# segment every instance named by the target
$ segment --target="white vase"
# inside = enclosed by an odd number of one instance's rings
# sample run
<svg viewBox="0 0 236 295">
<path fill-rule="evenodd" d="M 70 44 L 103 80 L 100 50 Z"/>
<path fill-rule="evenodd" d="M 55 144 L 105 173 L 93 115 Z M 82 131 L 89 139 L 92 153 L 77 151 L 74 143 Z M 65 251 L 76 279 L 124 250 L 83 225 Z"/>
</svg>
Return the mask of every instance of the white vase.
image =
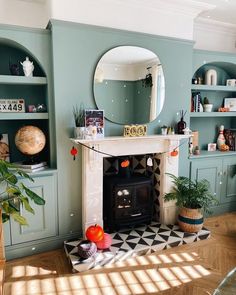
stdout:
<svg viewBox="0 0 236 295">
<path fill-rule="evenodd" d="M 86 128 L 84 127 L 74 127 L 74 137 L 78 139 L 84 139 L 85 137 Z"/>
</svg>

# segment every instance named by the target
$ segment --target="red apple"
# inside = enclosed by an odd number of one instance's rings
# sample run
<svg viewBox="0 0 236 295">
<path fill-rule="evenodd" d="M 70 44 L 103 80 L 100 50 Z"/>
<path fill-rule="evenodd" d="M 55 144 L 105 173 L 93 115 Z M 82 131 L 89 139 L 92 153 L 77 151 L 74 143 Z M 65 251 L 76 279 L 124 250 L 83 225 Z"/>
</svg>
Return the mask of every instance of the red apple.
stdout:
<svg viewBox="0 0 236 295">
<path fill-rule="evenodd" d="M 86 231 L 86 238 L 92 242 L 97 242 L 103 239 L 104 235 L 104 232 L 102 227 L 96 224 L 95 225 L 89 226 Z"/>
</svg>

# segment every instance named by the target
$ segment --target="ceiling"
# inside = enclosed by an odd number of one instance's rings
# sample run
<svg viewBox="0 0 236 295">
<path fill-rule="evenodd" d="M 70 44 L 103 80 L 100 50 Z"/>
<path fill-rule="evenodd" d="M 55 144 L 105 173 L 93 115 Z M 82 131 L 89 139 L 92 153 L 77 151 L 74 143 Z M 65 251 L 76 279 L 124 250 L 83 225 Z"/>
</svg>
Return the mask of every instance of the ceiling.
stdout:
<svg viewBox="0 0 236 295">
<path fill-rule="evenodd" d="M 200 13 L 199 17 L 210 20 L 230 24 L 234 26 L 236 26 L 236 0 L 197 0 L 197 2 L 207 3 L 215 6 L 216 7 L 207 11 L 202 11 L 204 12 Z M 195 0 L 191 0 L 189 1 L 196 2 Z"/>
</svg>

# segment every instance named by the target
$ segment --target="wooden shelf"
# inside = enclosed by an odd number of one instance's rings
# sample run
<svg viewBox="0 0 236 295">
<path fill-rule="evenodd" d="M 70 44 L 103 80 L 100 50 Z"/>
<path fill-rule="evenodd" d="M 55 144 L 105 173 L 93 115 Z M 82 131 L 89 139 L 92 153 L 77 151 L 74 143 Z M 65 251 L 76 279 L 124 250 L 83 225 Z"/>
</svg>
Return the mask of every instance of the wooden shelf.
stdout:
<svg viewBox="0 0 236 295">
<path fill-rule="evenodd" d="M 4 84 L 27 85 L 45 85 L 47 84 L 47 80 L 46 77 L 32 77 L 18 76 L 4 75 L 0 75 L 0 84 Z"/>
<path fill-rule="evenodd" d="M 49 114 L 47 113 L 1 113 L 0 111 L 0 120 L 42 120 L 49 119 Z"/>
<path fill-rule="evenodd" d="M 210 117 L 214 118 L 215 117 L 232 117 L 236 116 L 236 112 L 191 112 L 190 114 L 190 118 L 194 118 L 193 117 L 197 118 Z"/>
<path fill-rule="evenodd" d="M 213 86 L 211 85 L 206 85 L 192 84 L 192 90 L 207 91 L 219 91 L 232 92 L 236 92 L 236 87 L 220 85 Z"/>
</svg>

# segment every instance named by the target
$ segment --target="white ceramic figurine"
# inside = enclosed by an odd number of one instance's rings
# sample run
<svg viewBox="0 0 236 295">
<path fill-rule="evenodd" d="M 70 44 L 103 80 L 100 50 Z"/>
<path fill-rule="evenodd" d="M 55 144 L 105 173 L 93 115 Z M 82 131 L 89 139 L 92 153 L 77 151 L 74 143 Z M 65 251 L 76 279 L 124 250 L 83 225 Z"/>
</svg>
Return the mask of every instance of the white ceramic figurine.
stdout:
<svg viewBox="0 0 236 295">
<path fill-rule="evenodd" d="M 23 67 L 24 75 L 27 77 L 31 77 L 33 76 L 33 72 L 34 68 L 33 61 L 32 63 L 29 59 L 29 57 L 26 57 L 25 61 L 24 62 L 20 62 Z"/>
</svg>

